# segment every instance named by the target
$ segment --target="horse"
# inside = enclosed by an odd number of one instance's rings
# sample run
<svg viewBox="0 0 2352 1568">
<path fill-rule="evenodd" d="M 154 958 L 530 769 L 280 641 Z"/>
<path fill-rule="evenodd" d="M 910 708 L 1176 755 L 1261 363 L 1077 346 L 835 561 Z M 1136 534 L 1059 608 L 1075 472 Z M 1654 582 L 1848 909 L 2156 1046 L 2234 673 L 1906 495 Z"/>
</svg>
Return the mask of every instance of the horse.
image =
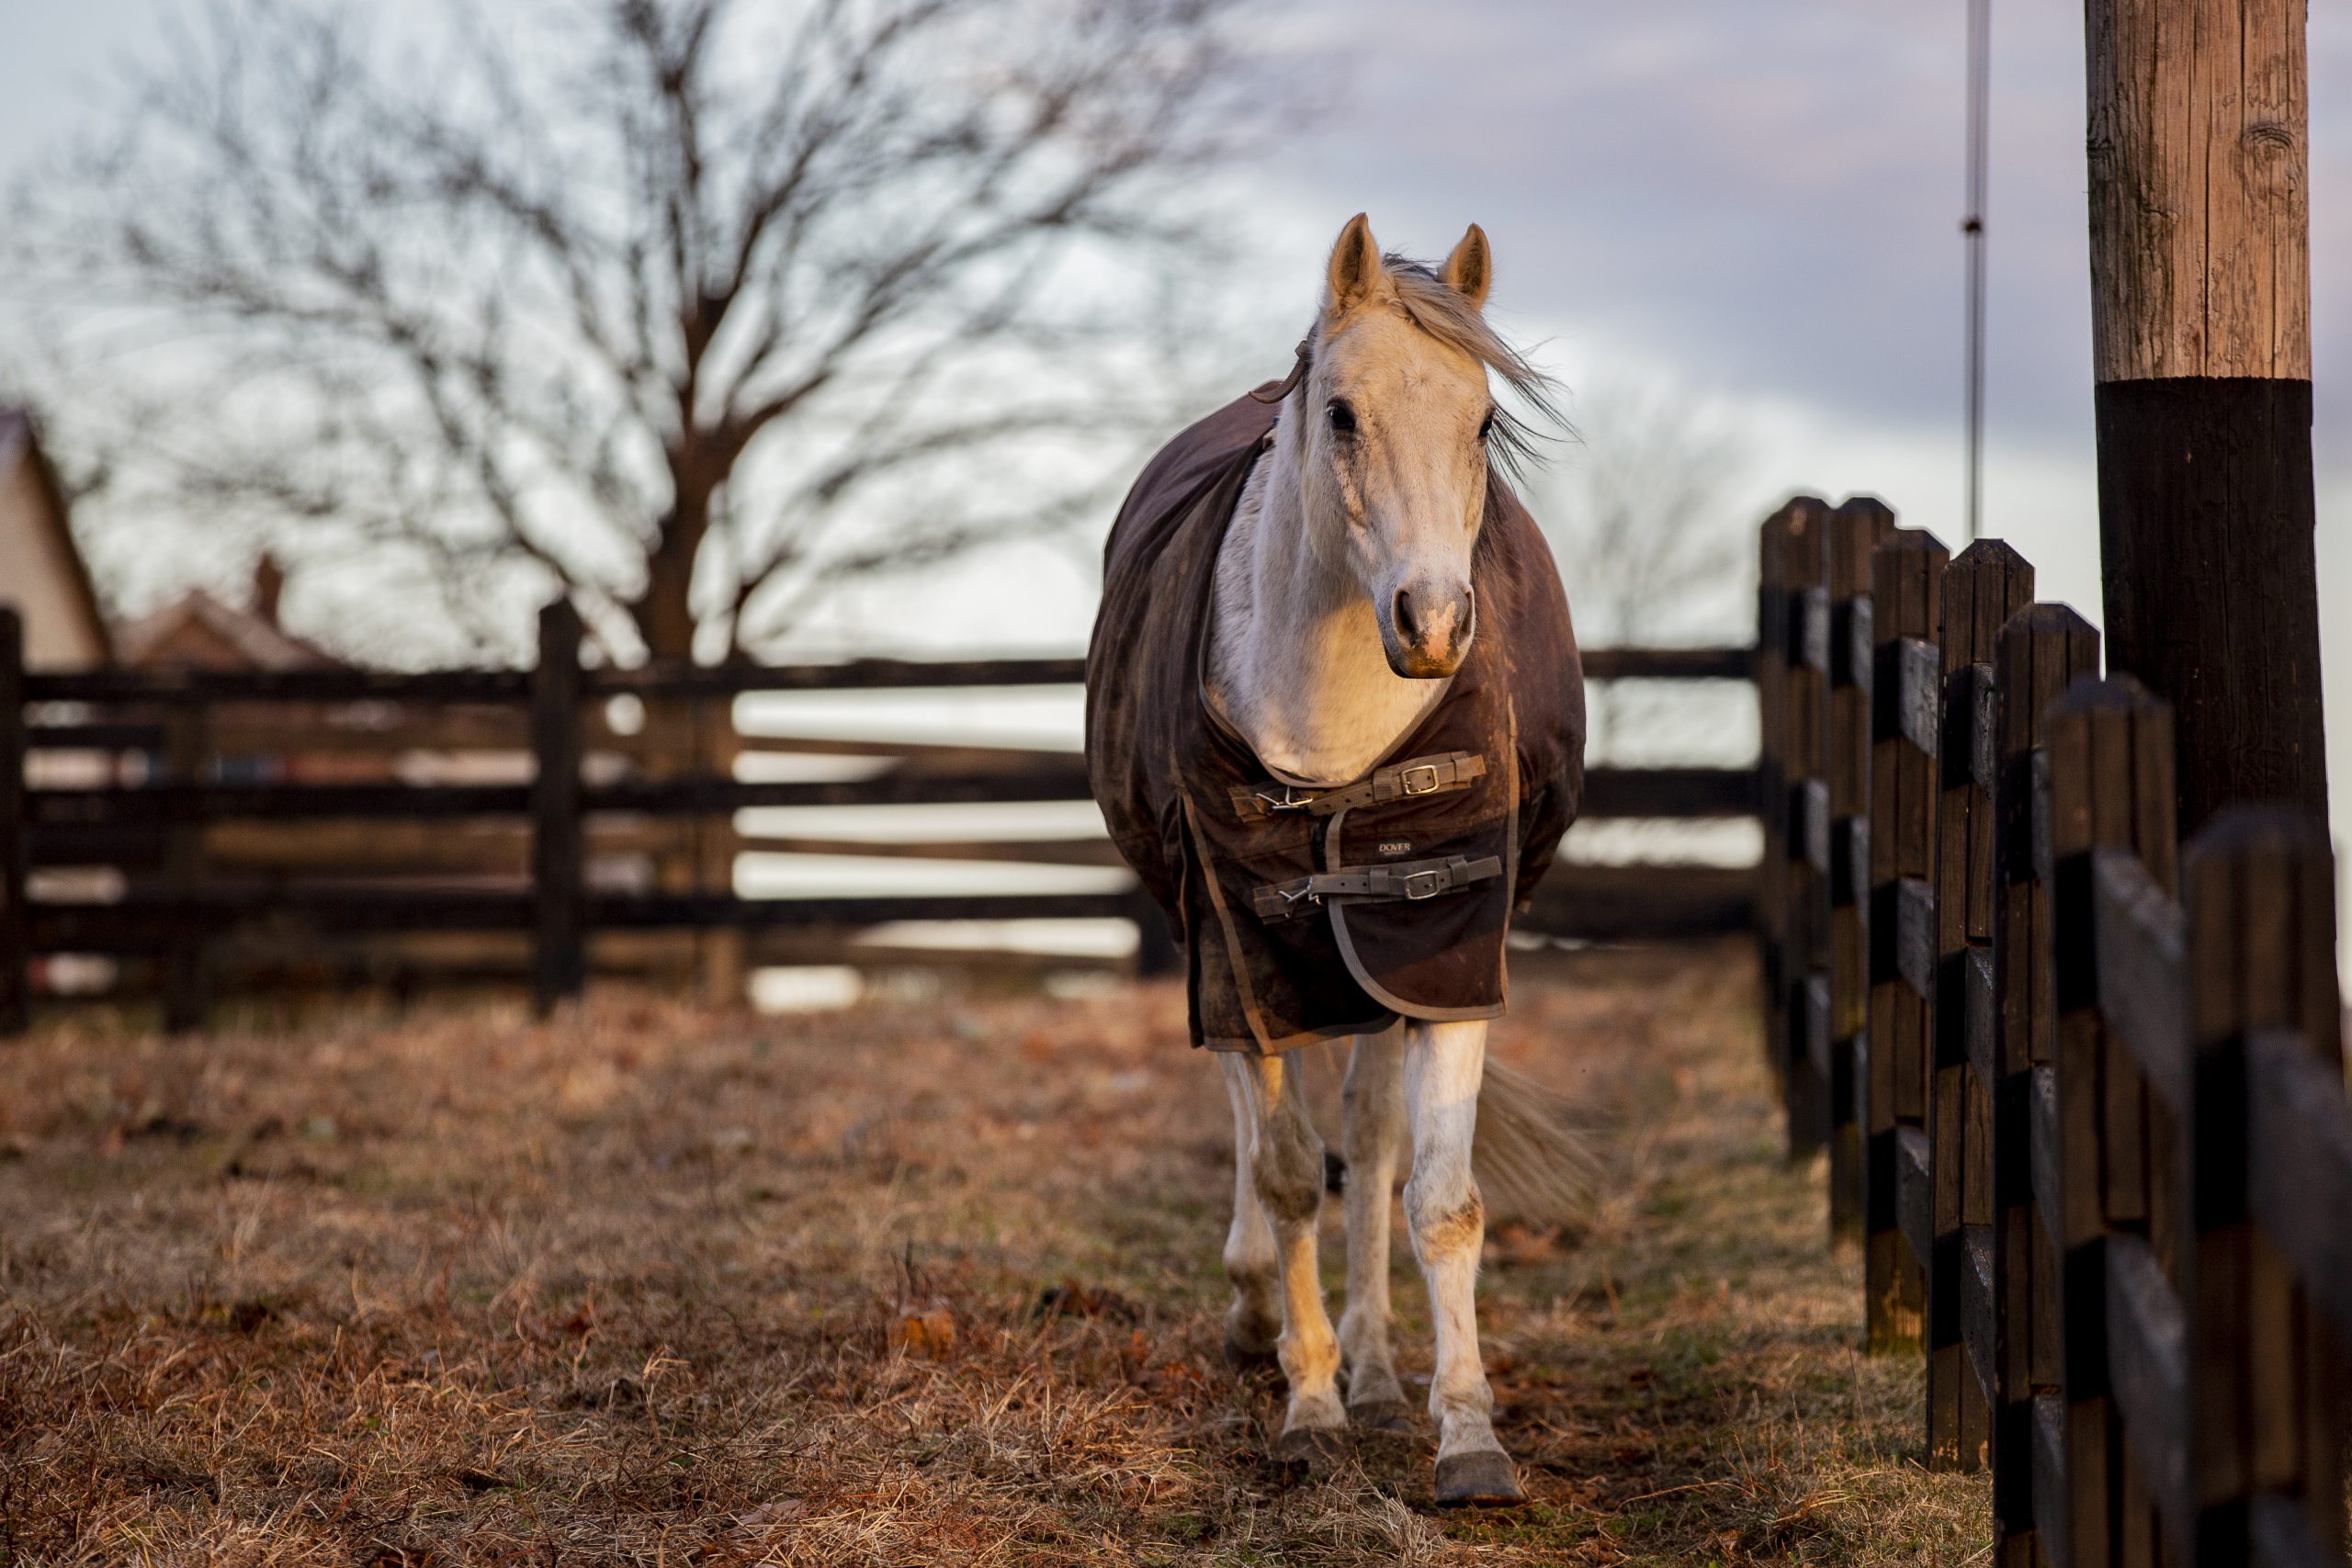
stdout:
<svg viewBox="0 0 2352 1568">
<path fill-rule="evenodd" d="M 1485 1060 L 1487 1021 L 1504 1010 L 1504 939 L 1578 806 L 1585 728 L 1582 678 L 1566 596 L 1547 547 L 1508 481 L 1540 434 L 1494 398 L 1496 377 L 1535 415 L 1555 419 L 1548 381 L 1485 322 L 1493 267 L 1487 236 L 1474 223 L 1439 267 L 1383 253 L 1360 213 L 1331 249 L 1319 308 L 1285 379 L 1242 397 L 1171 440 L 1136 480 L 1105 547 L 1105 589 L 1086 666 L 1089 777 L 1120 852 L 1167 912 L 1185 962 L 1193 1043 L 1218 1049 L 1236 1130 L 1234 1211 L 1222 1258 L 1234 1292 L 1226 1324 L 1230 1359 L 1275 1359 L 1288 1384 L 1277 1459 L 1328 1468 L 1350 1429 L 1413 1430 L 1391 1343 L 1388 1274 L 1392 1192 L 1409 1145 L 1404 1210 L 1437 1327 L 1428 1412 L 1438 1428 L 1433 1495 L 1442 1506 L 1522 1501 L 1516 1468 L 1495 1433 L 1473 1299 L 1489 1191 L 1539 1214 L 1570 1202 L 1590 1154 L 1550 1092 Z M 1328 1157 L 1305 1100 L 1299 1045 L 1351 1037 L 1342 1102 L 1348 1299 L 1335 1335 L 1323 1298 L 1316 1252 Z"/>
</svg>

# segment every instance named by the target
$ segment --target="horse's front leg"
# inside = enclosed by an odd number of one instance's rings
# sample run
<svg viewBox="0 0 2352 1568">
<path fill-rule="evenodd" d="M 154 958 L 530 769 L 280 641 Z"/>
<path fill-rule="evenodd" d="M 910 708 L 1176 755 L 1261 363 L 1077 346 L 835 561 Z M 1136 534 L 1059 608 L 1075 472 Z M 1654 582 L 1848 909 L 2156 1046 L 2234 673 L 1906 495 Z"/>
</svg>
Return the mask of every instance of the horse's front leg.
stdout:
<svg viewBox="0 0 2352 1568">
<path fill-rule="evenodd" d="M 1351 1424 L 1385 1432 L 1409 1429 L 1409 1411 L 1394 1363 L 1389 1288 L 1390 1222 L 1396 1174 L 1405 1145 L 1407 1121 L 1403 1086 L 1403 1033 L 1394 1028 L 1378 1034 L 1356 1037 L 1344 1084 L 1344 1149 L 1346 1159 L 1347 1303 L 1340 1325 L 1340 1339 L 1348 1376 L 1347 1404 Z"/>
<path fill-rule="evenodd" d="M 1413 1171 L 1405 1190 L 1405 1207 L 1415 1251 L 1429 1288 L 1436 1330 L 1436 1357 L 1429 1407 L 1440 1431 L 1434 1496 L 1440 1506 L 1513 1502 L 1523 1498 L 1513 1465 L 1495 1436 L 1491 1423 L 1492 1392 L 1481 1362 L 1476 1322 L 1475 1288 L 1484 1234 L 1484 1205 L 1470 1167 L 1487 1033 L 1485 1021 L 1408 1024 L 1405 1060 L 1405 1089 L 1413 1143 Z"/>
<path fill-rule="evenodd" d="M 1227 1361 L 1238 1369 L 1273 1363 L 1283 1322 L 1276 1241 L 1257 1194 L 1253 1168 L 1258 1111 L 1246 1063 L 1232 1054 L 1219 1053 L 1234 1119 L 1236 1174 L 1233 1213 L 1222 1258 L 1234 1294 L 1226 1320 L 1225 1351 Z"/>
<path fill-rule="evenodd" d="M 1338 1347 L 1325 1307 L 1318 1270 L 1317 1229 L 1325 1179 L 1324 1148 L 1305 1104 L 1303 1077 L 1293 1058 L 1224 1056 L 1229 1082 L 1237 1081 L 1251 1110 L 1246 1154 L 1253 1191 L 1272 1233 L 1283 1314 L 1276 1353 L 1289 1385 L 1288 1406 L 1277 1457 L 1318 1462 L 1335 1455 L 1334 1435 L 1345 1428 L 1346 1416 L 1337 1391 Z"/>
</svg>

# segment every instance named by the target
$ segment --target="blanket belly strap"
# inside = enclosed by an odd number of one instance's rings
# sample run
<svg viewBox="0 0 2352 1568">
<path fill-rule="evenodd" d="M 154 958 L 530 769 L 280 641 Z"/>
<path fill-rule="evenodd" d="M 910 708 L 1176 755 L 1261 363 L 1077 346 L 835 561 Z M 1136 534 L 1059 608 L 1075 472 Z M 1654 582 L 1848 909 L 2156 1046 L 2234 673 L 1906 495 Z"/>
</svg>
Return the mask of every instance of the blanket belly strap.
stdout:
<svg viewBox="0 0 2352 1568">
<path fill-rule="evenodd" d="M 1327 817 L 1349 808 L 1464 789 L 1487 773 L 1486 760 L 1480 753 L 1459 751 L 1418 758 L 1378 769 L 1368 777 L 1351 784 L 1317 793 L 1275 783 L 1234 786 L 1229 793 L 1237 817 L 1243 821 L 1263 820 L 1278 811 L 1305 810 L 1317 817 Z"/>
<path fill-rule="evenodd" d="M 1258 887 L 1253 894 L 1254 910 L 1262 920 L 1286 920 L 1330 895 L 1376 899 L 1418 901 L 1503 874 L 1500 858 L 1489 855 L 1476 860 L 1459 857 L 1340 869 Z"/>
</svg>

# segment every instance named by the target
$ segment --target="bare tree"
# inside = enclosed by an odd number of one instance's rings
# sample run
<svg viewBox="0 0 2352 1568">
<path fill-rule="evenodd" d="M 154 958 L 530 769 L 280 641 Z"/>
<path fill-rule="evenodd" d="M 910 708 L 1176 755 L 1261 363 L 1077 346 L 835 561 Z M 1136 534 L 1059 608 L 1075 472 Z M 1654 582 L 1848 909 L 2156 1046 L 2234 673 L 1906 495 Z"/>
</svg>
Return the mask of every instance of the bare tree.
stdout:
<svg viewBox="0 0 2352 1568">
<path fill-rule="evenodd" d="M 64 369 L 38 377 L 65 446 L 116 481 L 107 502 L 125 530 L 173 520 L 262 536 L 349 588 L 357 611 L 415 623 L 419 591 L 433 593 L 476 650 L 514 649 L 530 603 L 560 586 L 616 657 L 736 657 L 774 646 L 829 584 L 923 566 L 990 541 L 1052 529 L 1089 505 L 1180 387 L 1147 345 L 1192 338 L 1155 332 L 1212 255 L 1196 179 L 1260 134 L 1272 99 L 1232 48 L 1233 0 L 577 0 L 503 32 L 458 0 L 405 42 L 363 30 L 356 9 L 283 0 L 216 0 L 182 18 L 131 85 L 127 128 L 18 193 L 14 253 L 18 279 L 36 279 Z"/>
<path fill-rule="evenodd" d="M 1741 581 L 1726 555 L 1741 547 L 1736 507 L 1754 457 L 1743 436 L 1705 399 L 1667 387 L 1603 380 L 1580 394 L 1576 406 L 1579 442 L 1546 478 L 1543 499 L 1545 520 L 1570 570 L 1580 637 L 1592 645 L 1686 640 L 1710 627 Z"/>
<path fill-rule="evenodd" d="M 1705 398 L 1671 386 L 1606 379 L 1581 392 L 1576 404 L 1579 440 L 1540 484 L 1536 505 L 1560 557 L 1582 643 L 1589 647 L 1718 642 L 1744 638 L 1753 570 L 1751 532 L 1744 527 L 1753 453 L 1736 425 Z M 1600 688 L 1592 697 L 1596 738 L 1612 757 L 1623 759 L 1635 719 L 1684 730 L 1671 696 Z"/>
</svg>

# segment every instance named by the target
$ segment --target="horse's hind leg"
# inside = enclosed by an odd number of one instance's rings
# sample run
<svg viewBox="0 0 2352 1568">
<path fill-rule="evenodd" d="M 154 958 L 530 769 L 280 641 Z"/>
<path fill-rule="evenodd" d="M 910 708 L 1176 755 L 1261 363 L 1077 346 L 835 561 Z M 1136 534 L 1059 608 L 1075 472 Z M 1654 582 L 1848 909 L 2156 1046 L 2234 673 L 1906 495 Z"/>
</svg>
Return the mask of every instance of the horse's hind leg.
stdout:
<svg viewBox="0 0 2352 1568">
<path fill-rule="evenodd" d="M 1249 1087 L 1247 1064 L 1232 1054 L 1219 1053 L 1235 1122 L 1236 1175 L 1233 1214 L 1222 1258 L 1235 1294 L 1226 1318 L 1225 1354 L 1237 1368 L 1273 1363 L 1283 1321 L 1275 1237 L 1256 1192 L 1252 1155 L 1256 1140 L 1257 1111 Z"/>
<path fill-rule="evenodd" d="M 1297 1063 L 1288 1056 L 1245 1057 L 1226 1055 L 1226 1071 L 1253 1111 L 1248 1130 L 1249 1171 L 1257 1201 L 1272 1231 L 1283 1314 L 1276 1354 L 1289 1384 L 1288 1408 L 1277 1454 L 1282 1458 L 1312 1461 L 1331 1457 L 1330 1436 L 1344 1428 L 1347 1419 L 1336 1388 L 1339 1348 L 1325 1307 L 1318 1270 L 1317 1228 L 1325 1181 L 1324 1148 L 1308 1115 Z"/>
<path fill-rule="evenodd" d="M 1416 1254 L 1428 1284 L 1436 1327 L 1436 1359 L 1429 1408 L 1441 1428 L 1434 1497 L 1440 1506 L 1512 1502 L 1522 1496 L 1513 1466 L 1492 1431 L 1492 1393 L 1480 1359 L 1475 1312 L 1475 1283 L 1483 1241 L 1485 1212 L 1470 1166 L 1487 1027 L 1484 1021 L 1408 1024 L 1404 1075 L 1413 1147 L 1413 1169 L 1405 1190 L 1405 1206 Z"/>
<path fill-rule="evenodd" d="M 1392 1348 L 1389 1287 L 1390 1219 L 1396 1168 L 1405 1145 L 1407 1121 L 1403 1087 L 1403 1032 L 1392 1030 L 1355 1038 L 1344 1087 L 1344 1145 L 1346 1159 L 1347 1303 L 1338 1332 L 1348 1377 L 1347 1404 L 1351 1424 L 1379 1430 L 1402 1431 L 1409 1426 L 1409 1410 L 1396 1371 Z"/>
</svg>

